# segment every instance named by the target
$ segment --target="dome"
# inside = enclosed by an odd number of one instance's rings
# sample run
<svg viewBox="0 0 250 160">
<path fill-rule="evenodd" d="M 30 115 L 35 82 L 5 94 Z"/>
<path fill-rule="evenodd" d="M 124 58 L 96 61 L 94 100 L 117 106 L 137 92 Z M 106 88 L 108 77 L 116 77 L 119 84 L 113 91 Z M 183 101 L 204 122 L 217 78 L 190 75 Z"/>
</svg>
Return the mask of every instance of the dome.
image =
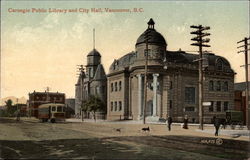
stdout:
<svg viewBox="0 0 250 160">
<path fill-rule="evenodd" d="M 89 52 L 87 56 L 97 56 L 101 57 L 100 53 L 95 49 L 94 49 L 90 52 Z"/>
<path fill-rule="evenodd" d="M 156 44 L 167 45 L 167 44 L 163 36 L 158 32 L 154 29 L 154 24 L 155 24 L 153 20 L 154 19 L 150 19 L 150 21 L 148 23 L 148 29 L 141 34 L 137 40 L 136 45 L 143 44 L 141 43 L 146 43 L 146 34 L 148 34 L 149 40 L 148 38 L 148 43 L 152 43 Z"/>
</svg>

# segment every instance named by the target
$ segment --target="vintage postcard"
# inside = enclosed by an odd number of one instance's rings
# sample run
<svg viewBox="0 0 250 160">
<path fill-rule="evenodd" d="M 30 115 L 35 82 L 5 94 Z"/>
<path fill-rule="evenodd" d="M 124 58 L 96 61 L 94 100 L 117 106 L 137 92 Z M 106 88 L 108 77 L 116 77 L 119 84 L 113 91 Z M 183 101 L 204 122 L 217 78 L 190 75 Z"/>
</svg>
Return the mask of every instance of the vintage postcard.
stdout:
<svg viewBox="0 0 250 160">
<path fill-rule="evenodd" d="M 0 159 L 145 159 L 184 160 L 245 160 L 250 159 L 249 80 L 249 59 L 250 45 L 249 22 L 250 4 L 249 0 L 235 1 L 231 0 L 211 1 L 192 1 L 166 0 L 152 1 L 148 0 L 126 1 L 109 0 L 111 1 L 48 0 L 2 0 L 1 5 L 1 35 L 0 144 Z"/>
</svg>

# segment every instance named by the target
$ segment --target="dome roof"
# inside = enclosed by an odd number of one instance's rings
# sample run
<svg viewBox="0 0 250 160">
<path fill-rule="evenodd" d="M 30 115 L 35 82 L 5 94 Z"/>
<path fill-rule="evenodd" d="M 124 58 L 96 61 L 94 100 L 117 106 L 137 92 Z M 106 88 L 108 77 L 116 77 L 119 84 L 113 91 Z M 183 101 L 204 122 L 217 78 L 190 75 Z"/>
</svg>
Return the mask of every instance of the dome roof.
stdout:
<svg viewBox="0 0 250 160">
<path fill-rule="evenodd" d="M 141 34 L 137 40 L 136 45 L 138 45 L 142 43 L 146 43 L 146 36 L 148 33 L 148 43 L 152 43 L 164 45 L 167 45 L 165 40 L 163 36 L 158 32 L 154 29 L 154 24 L 155 24 L 152 18 L 151 18 L 147 24 L 148 24 L 148 29 Z"/>
<path fill-rule="evenodd" d="M 90 52 L 89 52 L 87 56 L 97 56 L 101 57 L 100 53 L 95 49 L 94 49 Z"/>
<path fill-rule="evenodd" d="M 154 43 L 158 44 L 167 45 L 165 40 L 163 36 L 158 32 L 154 29 L 148 28 L 145 32 L 141 34 L 137 40 L 136 45 L 138 45 L 142 43 L 146 43 L 146 33 L 148 33 L 149 39 L 148 38 L 148 43 Z"/>
</svg>

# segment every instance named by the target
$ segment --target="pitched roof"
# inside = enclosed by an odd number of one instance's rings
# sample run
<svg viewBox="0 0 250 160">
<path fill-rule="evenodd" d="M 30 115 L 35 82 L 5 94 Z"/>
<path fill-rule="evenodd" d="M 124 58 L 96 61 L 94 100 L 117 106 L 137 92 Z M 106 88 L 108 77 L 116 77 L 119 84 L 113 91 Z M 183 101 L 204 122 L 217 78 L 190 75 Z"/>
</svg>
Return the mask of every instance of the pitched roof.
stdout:
<svg viewBox="0 0 250 160">
<path fill-rule="evenodd" d="M 106 80 L 107 79 L 105 71 L 102 64 L 99 64 L 95 73 L 95 75 L 93 79 L 94 80 Z"/>
</svg>

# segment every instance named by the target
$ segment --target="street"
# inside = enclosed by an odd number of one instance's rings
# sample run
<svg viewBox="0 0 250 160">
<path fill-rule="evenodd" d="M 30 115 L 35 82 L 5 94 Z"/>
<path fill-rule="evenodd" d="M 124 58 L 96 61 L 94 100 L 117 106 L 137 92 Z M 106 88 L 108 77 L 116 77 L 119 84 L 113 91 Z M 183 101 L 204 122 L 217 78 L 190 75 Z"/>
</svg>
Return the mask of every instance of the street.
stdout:
<svg viewBox="0 0 250 160">
<path fill-rule="evenodd" d="M 246 137 L 233 138 L 228 136 L 221 136 L 215 137 L 211 134 L 195 131 L 195 127 L 190 126 L 188 130 L 184 130 L 178 126 L 173 126 L 170 132 L 167 130 L 165 125 L 149 124 L 134 124 L 112 123 L 77 122 L 47 123 L 42 123 L 33 118 L 21 118 L 21 122 L 16 122 L 14 118 L 0 118 L 0 158 L 17 159 L 60 159 L 64 158 L 69 159 L 181 159 L 188 160 L 195 159 L 210 160 L 235 159 L 239 160 L 249 158 L 250 143 Z M 141 128 L 150 126 L 150 132 L 141 131 Z"/>
</svg>

